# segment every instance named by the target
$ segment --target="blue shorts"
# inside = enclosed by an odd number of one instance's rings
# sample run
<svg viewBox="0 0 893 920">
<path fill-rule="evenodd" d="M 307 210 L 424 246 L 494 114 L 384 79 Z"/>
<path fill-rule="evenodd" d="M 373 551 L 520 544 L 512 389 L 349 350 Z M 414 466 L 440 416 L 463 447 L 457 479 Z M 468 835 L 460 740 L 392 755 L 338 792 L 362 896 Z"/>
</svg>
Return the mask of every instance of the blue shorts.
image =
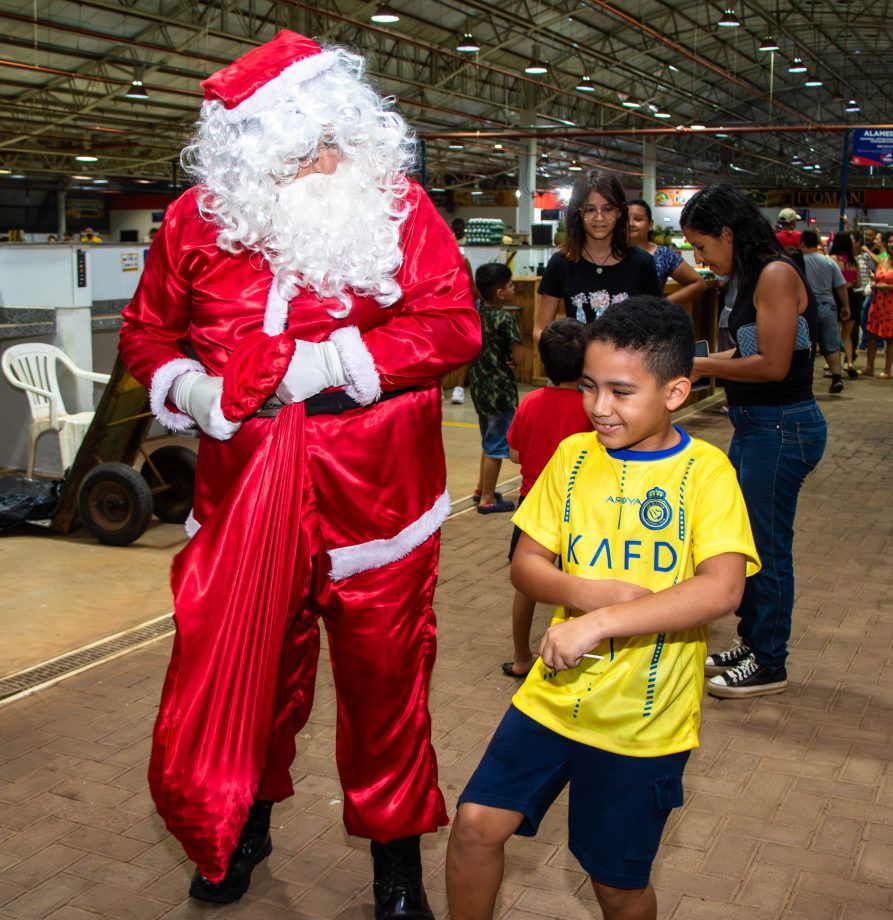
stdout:
<svg viewBox="0 0 893 920">
<path fill-rule="evenodd" d="M 519 812 L 525 816 L 516 833 L 522 836 L 534 836 L 545 813 L 568 783 L 570 787 L 568 817 L 570 850 L 586 872 L 596 881 L 621 889 L 646 888 L 664 827 L 672 809 L 683 804 L 682 774 L 690 751 L 658 757 L 634 757 L 615 754 L 562 737 L 511 706 L 497 729 L 481 761 L 459 799 L 459 804 L 470 803 Z"/>
<path fill-rule="evenodd" d="M 509 410 L 495 416 L 478 416 L 482 440 L 482 449 L 485 456 L 496 459 L 509 459 L 509 446 L 507 440 L 507 433 L 515 414 L 515 410 Z"/>
</svg>

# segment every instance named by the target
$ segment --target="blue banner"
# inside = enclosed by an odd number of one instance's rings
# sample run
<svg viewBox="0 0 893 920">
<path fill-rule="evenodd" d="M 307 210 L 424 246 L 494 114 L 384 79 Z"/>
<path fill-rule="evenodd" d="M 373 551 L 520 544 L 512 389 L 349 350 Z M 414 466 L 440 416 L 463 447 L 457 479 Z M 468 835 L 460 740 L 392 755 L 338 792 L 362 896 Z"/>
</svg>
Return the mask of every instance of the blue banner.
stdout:
<svg viewBox="0 0 893 920">
<path fill-rule="evenodd" d="M 883 128 L 853 129 L 853 146 L 851 160 L 854 165 L 865 166 L 893 166 L 893 129 Z"/>
</svg>

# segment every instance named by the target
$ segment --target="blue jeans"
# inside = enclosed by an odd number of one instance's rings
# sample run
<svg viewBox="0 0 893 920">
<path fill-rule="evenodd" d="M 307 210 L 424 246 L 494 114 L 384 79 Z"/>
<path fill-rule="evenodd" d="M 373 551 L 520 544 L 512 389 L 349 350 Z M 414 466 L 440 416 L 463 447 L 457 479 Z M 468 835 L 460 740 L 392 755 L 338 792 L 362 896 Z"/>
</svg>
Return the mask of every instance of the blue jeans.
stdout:
<svg viewBox="0 0 893 920">
<path fill-rule="evenodd" d="M 760 572 L 747 579 L 743 597 L 737 613 L 739 635 L 754 651 L 758 663 L 771 671 L 784 667 L 791 628 L 794 597 L 793 546 L 794 522 L 799 491 L 807 475 L 816 467 L 824 452 L 827 435 L 826 421 L 814 400 L 782 406 L 729 406 L 729 417 L 735 430 L 729 450 L 729 457 L 736 470 L 747 508 L 755 542 L 762 564 Z"/>
</svg>

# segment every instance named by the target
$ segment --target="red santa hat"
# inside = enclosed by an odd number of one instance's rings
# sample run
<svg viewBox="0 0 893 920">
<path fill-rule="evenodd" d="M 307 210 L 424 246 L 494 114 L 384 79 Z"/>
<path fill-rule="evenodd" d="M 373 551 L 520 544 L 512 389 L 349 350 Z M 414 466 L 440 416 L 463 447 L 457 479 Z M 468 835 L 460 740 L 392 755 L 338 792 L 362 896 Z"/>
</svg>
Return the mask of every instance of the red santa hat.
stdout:
<svg viewBox="0 0 893 920">
<path fill-rule="evenodd" d="M 277 106 L 299 85 L 333 66 L 337 60 L 337 52 L 325 51 L 313 40 L 289 30 L 281 30 L 271 41 L 253 49 L 201 83 L 206 101 L 218 101 L 222 103 L 227 121 L 236 122 L 252 117 Z"/>
</svg>

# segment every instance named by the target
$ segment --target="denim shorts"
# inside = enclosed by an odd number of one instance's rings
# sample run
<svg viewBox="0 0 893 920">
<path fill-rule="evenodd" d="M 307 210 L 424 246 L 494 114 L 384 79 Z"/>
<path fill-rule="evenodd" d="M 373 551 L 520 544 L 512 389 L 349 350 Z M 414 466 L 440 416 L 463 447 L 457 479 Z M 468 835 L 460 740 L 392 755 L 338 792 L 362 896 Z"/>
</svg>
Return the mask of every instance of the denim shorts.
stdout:
<svg viewBox="0 0 893 920">
<path fill-rule="evenodd" d="M 459 804 L 470 803 L 519 812 L 525 817 L 515 834 L 534 837 L 545 813 L 565 787 L 569 784 L 569 848 L 584 870 L 598 882 L 622 889 L 646 888 L 664 827 L 672 809 L 683 804 L 682 776 L 690 751 L 657 757 L 633 757 L 611 753 L 561 736 L 511 706 L 497 729 L 481 761 L 458 800 Z"/>
<path fill-rule="evenodd" d="M 509 458 L 509 446 L 507 440 L 507 434 L 516 410 L 509 410 L 494 416 L 478 416 L 482 440 L 482 447 L 484 455 L 490 458 L 503 460 Z"/>
<path fill-rule="evenodd" d="M 833 305 L 818 304 L 817 338 L 820 350 L 823 355 L 837 353 L 840 349 L 840 338 L 838 328 L 838 314 Z"/>
</svg>

